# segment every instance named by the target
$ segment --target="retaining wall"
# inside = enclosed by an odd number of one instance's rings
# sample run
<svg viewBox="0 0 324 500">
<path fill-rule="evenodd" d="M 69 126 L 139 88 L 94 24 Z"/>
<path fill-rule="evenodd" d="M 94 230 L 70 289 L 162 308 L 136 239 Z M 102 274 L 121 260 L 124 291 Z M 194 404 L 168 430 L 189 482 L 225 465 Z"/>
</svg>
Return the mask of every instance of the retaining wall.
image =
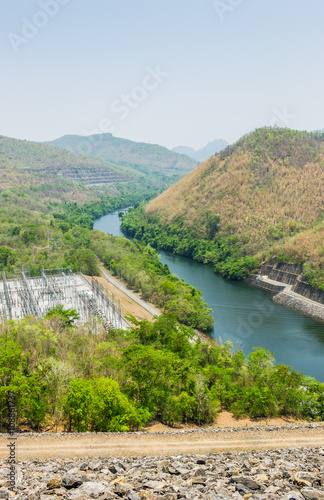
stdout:
<svg viewBox="0 0 324 500">
<path fill-rule="evenodd" d="M 272 259 L 265 264 L 261 266 L 260 273 L 263 275 L 267 275 L 270 279 L 291 285 L 295 285 L 299 276 L 302 274 L 302 266 L 295 265 L 291 264 L 284 264 L 279 262 L 278 263 L 276 259 Z"/>
<path fill-rule="evenodd" d="M 302 276 L 300 277 L 299 277 L 295 285 L 293 286 L 292 291 L 293 291 L 309 299 L 320 303 L 324 305 L 324 291 L 319 290 L 312 287 L 305 281 L 303 280 L 306 279 Z"/>
</svg>

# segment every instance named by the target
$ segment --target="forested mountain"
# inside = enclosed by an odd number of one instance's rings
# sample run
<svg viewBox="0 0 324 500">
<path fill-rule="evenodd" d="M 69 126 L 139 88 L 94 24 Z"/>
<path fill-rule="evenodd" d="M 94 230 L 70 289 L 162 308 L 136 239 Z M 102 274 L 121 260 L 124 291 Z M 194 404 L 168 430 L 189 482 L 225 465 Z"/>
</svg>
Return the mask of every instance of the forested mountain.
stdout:
<svg viewBox="0 0 324 500">
<path fill-rule="evenodd" d="M 17 178 L 22 178 L 28 181 L 29 175 L 55 180 L 72 180 L 85 186 L 96 186 L 98 187 L 114 185 L 118 183 L 126 183 L 131 180 L 139 179 L 141 177 L 138 172 L 130 168 L 126 168 L 93 158 L 80 155 L 39 143 L 21 140 L 0 136 L 0 156 L 2 171 L 2 186 L 17 187 Z M 13 169 L 12 174 L 4 177 L 4 168 L 8 170 Z"/>
<path fill-rule="evenodd" d="M 151 174 L 154 178 L 163 176 L 172 179 L 177 180 L 196 167 L 198 163 L 187 156 L 178 154 L 158 145 L 137 142 L 115 137 L 108 133 L 89 136 L 68 135 L 47 143 L 53 146 L 88 155 L 123 166 L 132 168 L 140 172 L 147 174 Z"/>
<path fill-rule="evenodd" d="M 197 161 L 201 162 L 216 154 L 227 147 L 228 143 L 222 139 L 220 139 L 208 143 L 206 146 L 198 150 L 196 150 L 190 147 L 183 146 L 179 146 L 172 149 L 172 151 L 180 154 L 184 154 L 192 158 Z"/>
<path fill-rule="evenodd" d="M 217 271 L 228 277 L 243 278 L 261 262 L 275 255 L 287 262 L 303 263 L 311 284 L 324 288 L 324 230 L 323 226 L 324 186 L 324 134 L 320 134 L 273 128 L 261 128 L 245 136 L 236 143 L 205 162 L 147 205 L 144 213 L 139 210 L 130 212 L 123 220 L 123 229 L 156 246 L 195 258 L 200 261 L 214 263 Z"/>
</svg>

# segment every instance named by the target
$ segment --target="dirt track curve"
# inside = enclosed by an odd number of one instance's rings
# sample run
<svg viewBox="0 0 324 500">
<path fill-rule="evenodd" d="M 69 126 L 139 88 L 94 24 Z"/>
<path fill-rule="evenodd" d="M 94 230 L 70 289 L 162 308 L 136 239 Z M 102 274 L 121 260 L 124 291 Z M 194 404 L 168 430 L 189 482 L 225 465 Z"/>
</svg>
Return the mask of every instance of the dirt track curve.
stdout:
<svg viewBox="0 0 324 500">
<path fill-rule="evenodd" d="M 226 431 L 202 430 L 191 432 L 141 433 L 117 434 L 85 434 L 77 435 L 73 434 L 39 435 L 18 436 L 17 442 L 18 460 L 24 460 L 32 458 L 40 458 L 44 459 L 57 458 L 90 457 L 122 457 L 153 456 L 185 454 L 204 454 L 223 451 L 258 450 L 297 447 L 305 447 L 324 446 L 324 425 L 310 427 L 249 429 L 226 429 Z M 7 455 L 7 449 L 8 437 L 0 436 L 0 459 L 5 459 Z"/>
</svg>

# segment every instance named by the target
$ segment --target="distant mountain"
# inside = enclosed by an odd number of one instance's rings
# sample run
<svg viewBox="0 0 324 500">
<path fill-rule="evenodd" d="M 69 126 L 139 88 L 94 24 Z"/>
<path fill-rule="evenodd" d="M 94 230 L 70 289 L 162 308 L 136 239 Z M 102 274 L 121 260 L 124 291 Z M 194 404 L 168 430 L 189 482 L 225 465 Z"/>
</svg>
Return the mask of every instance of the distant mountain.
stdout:
<svg viewBox="0 0 324 500">
<path fill-rule="evenodd" d="M 55 140 L 45 143 L 52 146 L 66 149 L 70 151 L 86 154 L 93 157 L 137 170 L 142 173 L 149 174 L 160 177 L 162 176 L 170 177 L 175 181 L 179 179 L 192 170 L 197 166 L 197 162 L 185 155 L 173 152 L 162 146 L 145 143 L 140 143 L 116 137 L 109 133 L 89 136 L 67 135 Z"/>
<path fill-rule="evenodd" d="M 171 150 L 179 154 L 184 154 L 200 162 L 204 161 L 227 147 L 228 143 L 223 139 L 219 139 L 208 143 L 206 146 L 198 150 L 194 150 L 193 148 L 184 146 L 177 146 Z"/>
<path fill-rule="evenodd" d="M 124 183 L 139 176 L 138 172 L 134 170 L 116 165 L 94 158 L 69 152 L 64 149 L 59 149 L 40 143 L 16 139 L 0 136 L 0 159 L 21 174 L 44 177 L 55 179 L 69 179 L 87 186 L 96 186 L 98 187 L 112 185 L 118 183 Z M 5 184 L 12 182 L 15 183 L 14 177 Z"/>
</svg>

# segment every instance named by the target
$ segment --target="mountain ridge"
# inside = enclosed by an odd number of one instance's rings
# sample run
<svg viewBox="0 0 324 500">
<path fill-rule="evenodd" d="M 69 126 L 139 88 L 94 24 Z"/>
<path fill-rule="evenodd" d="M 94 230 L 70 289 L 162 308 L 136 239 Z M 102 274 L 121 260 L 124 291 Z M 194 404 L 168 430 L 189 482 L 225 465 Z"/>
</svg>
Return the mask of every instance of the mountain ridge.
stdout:
<svg viewBox="0 0 324 500">
<path fill-rule="evenodd" d="M 180 155 L 162 146 L 141 142 L 137 142 L 126 139 L 119 138 L 107 133 L 108 134 L 97 134 L 89 136 L 67 135 L 52 141 L 44 143 L 52 146 L 66 149 L 74 152 L 78 151 L 84 154 L 112 163 L 116 163 L 124 167 L 129 167 L 143 173 L 149 173 L 156 175 L 164 175 L 171 178 L 175 177 L 179 178 L 195 168 L 198 164 L 194 160 L 184 155 Z"/>
<path fill-rule="evenodd" d="M 261 128 L 247 135 L 215 156 L 210 158 L 145 206 L 145 214 L 130 213 L 123 221 L 124 229 L 153 245 L 204 262 L 211 262 L 222 275 L 234 279 L 243 279 L 262 262 L 277 255 L 283 262 L 305 263 L 304 270 L 311 285 L 324 287 L 324 237 L 323 224 L 324 146 L 324 134 L 320 134 L 273 128 Z M 140 235 L 139 227 L 143 228 Z"/>
<path fill-rule="evenodd" d="M 204 161 L 210 157 L 216 154 L 227 147 L 229 145 L 226 140 L 221 139 L 217 139 L 208 143 L 207 145 L 197 150 L 190 147 L 184 146 L 179 146 L 172 148 L 172 151 L 176 152 L 180 154 L 185 154 L 190 157 L 200 162 Z"/>
</svg>

